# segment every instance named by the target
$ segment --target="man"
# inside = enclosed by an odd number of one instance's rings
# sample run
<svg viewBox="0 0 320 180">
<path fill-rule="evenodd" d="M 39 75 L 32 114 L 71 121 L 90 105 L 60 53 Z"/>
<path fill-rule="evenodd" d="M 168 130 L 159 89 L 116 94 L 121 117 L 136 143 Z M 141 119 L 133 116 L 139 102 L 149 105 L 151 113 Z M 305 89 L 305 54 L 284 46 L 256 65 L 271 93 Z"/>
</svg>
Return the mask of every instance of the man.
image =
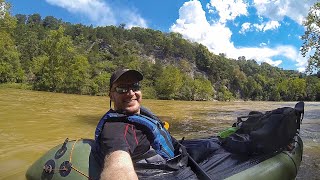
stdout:
<svg viewBox="0 0 320 180">
<path fill-rule="evenodd" d="M 104 164 L 100 179 L 138 179 L 138 177 L 133 166 L 133 162 L 142 162 L 147 163 L 151 162 L 155 164 L 161 164 L 166 163 L 167 160 L 174 157 L 174 150 L 171 137 L 156 118 L 151 114 L 146 111 L 142 112 L 143 108 L 141 107 L 142 95 L 140 88 L 140 81 L 144 78 L 140 72 L 133 70 L 125 69 L 123 70 L 119 70 L 113 73 L 110 79 L 110 108 L 113 101 L 113 109 L 111 109 L 104 115 L 97 126 L 95 135 L 97 151 L 104 160 L 102 163 Z M 155 129 L 158 131 L 151 131 Z"/>
</svg>

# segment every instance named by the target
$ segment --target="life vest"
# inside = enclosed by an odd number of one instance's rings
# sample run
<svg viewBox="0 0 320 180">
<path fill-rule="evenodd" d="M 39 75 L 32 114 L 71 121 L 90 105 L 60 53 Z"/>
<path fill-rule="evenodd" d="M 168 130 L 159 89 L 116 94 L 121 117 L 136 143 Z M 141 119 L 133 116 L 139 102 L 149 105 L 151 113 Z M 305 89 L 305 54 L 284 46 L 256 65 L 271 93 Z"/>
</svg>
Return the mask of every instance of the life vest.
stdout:
<svg viewBox="0 0 320 180">
<path fill-rule="evenodd" d="M 117 113 L 112 110 L 109 110 L 101 119 L 98 124 L 95 131 L 95 139 L 97 147 L 95 148 L 100 149 L 99 145 L 99 141 L 103 127 L 106 122 L 124 122 L 135 123 L 141 125 L 146 128 L 147 132 L 147 134 L 152 140 L 151 145 L 154 150 L 165 159 L 167 160 L 174 157 L 174 148 L 173 146 L 171 137 L 168 131 L 164 128 L 163 124 L 159 120 L 146 116 L 147 115 L 137 114 L 128 116 L 128 115 Z"/>
</svg>

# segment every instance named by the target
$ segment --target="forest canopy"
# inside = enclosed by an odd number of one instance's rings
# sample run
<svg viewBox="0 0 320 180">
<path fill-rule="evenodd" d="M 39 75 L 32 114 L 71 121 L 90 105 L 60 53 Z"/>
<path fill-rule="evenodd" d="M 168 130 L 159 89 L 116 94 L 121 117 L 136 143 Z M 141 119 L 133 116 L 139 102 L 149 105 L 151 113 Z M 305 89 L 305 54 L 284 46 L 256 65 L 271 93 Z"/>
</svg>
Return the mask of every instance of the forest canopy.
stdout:
<svg viewBox="0 0 320 180">
<path fill-rule="evenodd" d="M 12 16 L 10 12 L 10 6 L 4 0 L 0 0 L 0 4 L 4 7 L 0 15 L 0 83 L 4 84 L 13 83 L 18 83 L 26 85 L 34 90 L 79 94 L 96 95 L 107 95 L 109 88 L 109 79 L 113 71 L 119 68 L 131 68 L 141 71 L 145 77 L 141 84 L 144 92 L 144 98 L 159 99 L 200 100 L 214 100 L 227 101 L 237 99 L 249 100 L 284 101 L 311 100 L 310 101 L 320 100 L 320 79 L 315 75 L 308 75 L 292 70 L 286 70 L 263 63 L 259 64 L 253 59 L 246 59 L 245 55 L 235 59 L 228 58 L 223 54 L 216 55 L 210 52 L 204 45 L 188 41 L 180 34 L 172 32 L 166 33 L 156 30 L 138 27 L 127 29 L 125 23 L 118 26 L 95 27 L 65 22 L 52 16 L 42 17 L 38 14 L 27 15 L 19 14 Z"/>
</svg>

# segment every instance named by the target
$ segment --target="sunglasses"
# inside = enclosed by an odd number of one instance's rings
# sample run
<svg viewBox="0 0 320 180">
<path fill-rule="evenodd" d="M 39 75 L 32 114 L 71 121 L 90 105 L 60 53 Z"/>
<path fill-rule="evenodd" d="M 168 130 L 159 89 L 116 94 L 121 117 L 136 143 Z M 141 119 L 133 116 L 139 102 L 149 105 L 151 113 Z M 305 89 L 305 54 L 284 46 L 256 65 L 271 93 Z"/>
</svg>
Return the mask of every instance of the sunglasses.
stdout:
<svg viewBox="0 0 320 180">
<path fill-rule="evenodd" d="M 141 87 L 139 83 L 138 82 L 136 83 L 124 85 L 120 85 L 116 87 L 115 87 L 114 91 L 118 93 L 119 94 L 124 94 L 130 91 L 131 89 L 134 92 L 139 91 Z"/>
</svg>

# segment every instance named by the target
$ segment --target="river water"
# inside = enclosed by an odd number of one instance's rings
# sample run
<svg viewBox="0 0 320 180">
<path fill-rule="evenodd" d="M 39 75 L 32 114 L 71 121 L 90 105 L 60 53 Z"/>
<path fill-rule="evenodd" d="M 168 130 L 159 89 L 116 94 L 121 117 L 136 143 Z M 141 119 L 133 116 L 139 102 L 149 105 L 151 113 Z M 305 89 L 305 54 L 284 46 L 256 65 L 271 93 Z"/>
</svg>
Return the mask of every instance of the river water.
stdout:
<svg viewBox="0 0 320 180">
<path fill-rule="evenodd" d="M 25 173 L 28 167 L 47 151 L 53 147 L 61 143 L 68 137 L 69 139 L 86 138 L 93 138 L 94 130 L 97 122 L 109 107 L 109 99 L 106 97 L 96 97 L 21 90 L 16 89 L 0 88 L 0 179 L 25 179 Z M 231 125 L 235 121 L 237 116 L 247 115 L 250 110 L 265 111 L 286 106 L 293 107 L 296 102 L 200 102 L 174 101 L 147 100 L 143 100 L 143 104 L 170 124 L 170 133 L 178 139 L 183 137 L 188 138 L 192 138 L 205 137 L 214 135 L 221 130 Z M 304 150 L 303 159 L 297 179 L 320 179 L 320 102 L 305 102 L 305 114 L 301 130 L 301 134 L 304 144 Z"/>
</svg>

